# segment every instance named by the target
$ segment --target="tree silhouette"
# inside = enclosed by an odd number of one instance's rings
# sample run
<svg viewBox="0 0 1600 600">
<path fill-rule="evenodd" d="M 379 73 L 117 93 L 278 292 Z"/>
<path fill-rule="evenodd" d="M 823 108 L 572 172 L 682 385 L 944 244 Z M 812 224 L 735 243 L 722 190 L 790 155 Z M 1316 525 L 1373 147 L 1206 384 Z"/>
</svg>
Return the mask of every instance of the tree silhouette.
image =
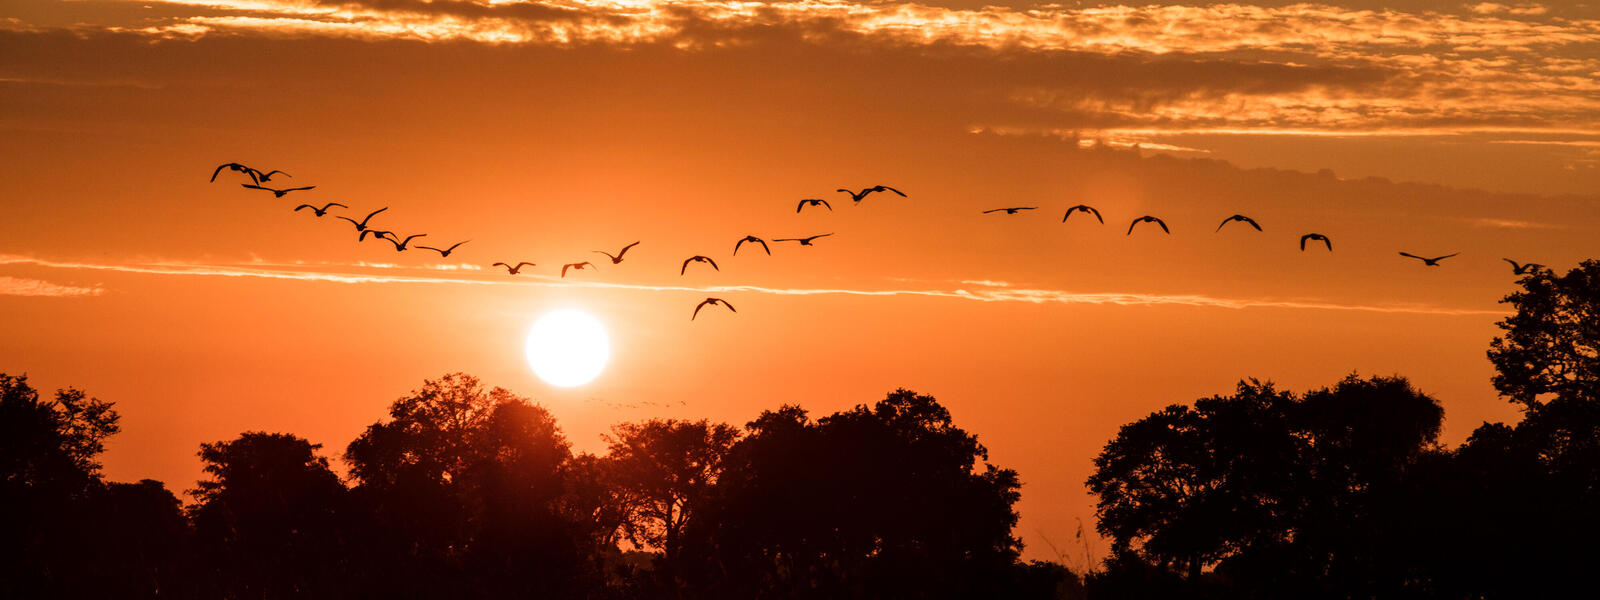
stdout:
<svg viewBox="0 0 1600 600">
<path fill-rule="evenodd" d="M 1015 472 L 979 463 L 988 456 L 975 437 L 953 425 L 948 411 L 931 397 L 901 389 L 871 407 L 861 406 L 812 422 L 795 406 L 765 413 L 746 427 L 750 434 L 731 449 L 713 501 L 687 537 L 693 552 L 713 558 L 694 581 L 700 595 L 723 597 L 839 598 L 866 597 L 942 598 L 1013 596 L 1021 576 L 1015 566 L 1020 544 L 1011 534 L 1019 485 Z"/>
<path fill-rule="evenodd" d="M 1550 271 L 1536 270 L 1518 281 L 1522 289 L 1507 296 L 1502 302 L 1510 303 L 1517 312 L 1497 324 L 1506 334 L 1493 340 L 1488 355 L 1498 371 L 1493 381 L 1497 390 L 1511 401 L 1533 410 L 1554 395 L 1600 402 L 1600 260 L 1587 260 L 1565 275 L 1557 275 Z"/>
<path fill-rule="evenodd" d="M 1298 399 L 1263 382 L 1241 382 L 1235 395 L 1198 400 L 1193 409 L 1174 405 L 1126 426 L 1095 460 L 1097 469 L 1087 483 L 1099 499 L 1100 530 L 1111 537 L 1123 572 L 1137 572 L 1131 561 L 1146 561 L 1161 570 L 1181 571 L 1192 585 L 1200 585 L 1203 568 L 1210 566 L 1266 596 L 1385 597 L 1405 586 L 1404 561 L 1390 554 L 1389 525 L 1409 519 L 1418 510 L 1402 480 L 1408 469 L 1435 447 L 1443 412 L 1436 402 L 1397 377 L 1358 378 L 1352 375 L 1333 387 L 1318 390 Z"/>
<path fill-rule="evenodd" d="M 681 421 L 668 419 L 616 425 L 608 437 L 610 481 L 618 493 L 624 515 L 623 530 L 632 544 L 661 549 L 669 566 L 680 552 L 682 531 L 699 513 L 721 471 L 723 459 L 739 436 L 737 429 L 724 424 L 705 421 Z"/>
<path fill-rule="evenodd" d="M 286 433 L 246 432 L 233 440 L 202 444 L 199 454 L 209 479 L 200 481 L 191 493 L 197 501 L 191 511 L 201 564 L 212 577 L 206 595 L 260 597 L 303 595 L 331 596 L 351 593 L 352 585 L 345 562 L 347 490 L 330 469 L 327 459 L 317 454 L 320 445 Z"/>
</svg>

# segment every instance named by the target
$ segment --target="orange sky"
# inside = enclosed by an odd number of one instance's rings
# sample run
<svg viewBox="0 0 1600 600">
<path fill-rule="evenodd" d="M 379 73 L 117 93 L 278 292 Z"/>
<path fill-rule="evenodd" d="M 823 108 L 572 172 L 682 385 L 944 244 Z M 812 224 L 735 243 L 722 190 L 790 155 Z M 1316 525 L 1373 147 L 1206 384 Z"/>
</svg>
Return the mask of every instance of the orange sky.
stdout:
<svg viewBox="0 0 1600 600">
<path fill-rule="evenodd" d="M 0 372 L 28 373 L 40 388 L 74 385 L 117 405 L 124 423 L 104 459 L 111 479 L 155 478 L 186 490 L 198 476 L 197 445 L 257 429 L 296 432 L 334 454 L 421 379 L 464 370 L 548 405 L 579 449 L 601 450 L 599 434 L 616 422 L 662 416 L 743 421 L 785 402 L 825 415 L 903 386 L 936 396 L 1025 482 L 1019 531 L 1034 558 L 1049 557 L 1041 535 L 1062 544 L 1094 513 L 1082 483 L 1100 446 L 1123 424 L 1167 404 L 1230 391 L 1240 377 L 1270 378 L 1293 390 L 1330 384 L 1349 372 L 1406 375 L 1447 407 L 1446 439 L 1456 443 L 1482 421 L 1516 418 L 1491 389 L 1485 351 L 1512 278 L 1501 256 L 1563 268 L 1600 253 L 1594 233 L 1600 213 L 1600 7 L 1439 2 L 1158 6 L 976 7 L 984 3 L 500 2 L 189 0 L 162 2 L 0 2 L 0 290 Z M 612 333 L 613 361 L 596 382 L 570 390 L 543 385 L 525 365 L 521 343 L 535 317 L 554 307 L 578 307 L 597 315 Z M 289 212 L 298 201 L 343 202 L 362 214 L 387 205 L 383 225 L 443 243 L 473 239 L 448 260 L 353 241 L 347 223 Z M 291 183 L 319 188 L 282 199 L 237 187 L 236 173 L 206 183 L 211 167 L 227 160 L 293 172 Z M 815 247 L 728 256 L 738 238 L 827 234 Z M 555 268 L 637 240 L 625 263 L 556 280 Z M 912 197 L 872 196 L 856 207 L 833 188 L 891 184 Z M 708 294 L 729 298 L 740 312 L 688 321 L 694 303 Z M 1059 223 L 1062 208 L 1082 201 L 1099 207 L 1109 224 Z M 480 268 L 498 260 L 538 261 L 537 272 L 514 279 Z M 1164 217 L 1174 234 L 1123 233 L 1143 213 Z M 678 262 L 693 253 L 714 256 L 723 269 L 678 275 Z M 1256 217 L 1266 232 L 1213 228 L 1236 211 Z M 1327 233 L 1336 252 L 1298 252 L 1299 234 Z M 1462 254 L 1433 270 L 1395 254 Z M 838 211 L 793 213 L 802 197 L 827 197 Z M 1016 204 L 1045 209 L 1013 216 L 977 213 Z"/>
</svg>

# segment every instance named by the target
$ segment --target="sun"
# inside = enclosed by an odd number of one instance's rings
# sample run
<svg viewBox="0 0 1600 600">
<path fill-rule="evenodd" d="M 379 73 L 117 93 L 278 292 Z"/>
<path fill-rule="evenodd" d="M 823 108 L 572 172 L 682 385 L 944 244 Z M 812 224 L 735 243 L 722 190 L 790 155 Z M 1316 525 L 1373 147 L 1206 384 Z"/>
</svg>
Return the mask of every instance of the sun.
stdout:
<svg viewBox="0 0 1600 600">
<path fill-rule="evenodd" d="M 529 333 L 526 344 L 526 355 L 530 365 L 538 377 L 549 384 L 561 387 L 574 387 L 590 382 L 602 372 L 610 356 L 609 337 L 600 321 L 587 313 L 574 309 L 563 309 L 548 313 L 539 318 Z"/>
</svg>

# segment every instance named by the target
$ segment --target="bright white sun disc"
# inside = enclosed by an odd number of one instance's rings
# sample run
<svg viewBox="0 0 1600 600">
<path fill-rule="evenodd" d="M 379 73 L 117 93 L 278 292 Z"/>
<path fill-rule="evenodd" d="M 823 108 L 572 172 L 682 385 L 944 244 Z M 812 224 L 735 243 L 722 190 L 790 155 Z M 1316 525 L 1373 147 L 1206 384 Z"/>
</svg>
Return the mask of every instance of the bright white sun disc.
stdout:
<svg viewBox="0 0 1600 600">
<path fill-rule="evenodd" d="M 572 387 L 588 383 L 600 374 L 609 358 L 609 338 L 602 324 L 590 314 L 574 309 L 563 309 L 544 314 L 532 327 L 526 342 L 526 354 L 529 364 L 540 379 L 555 386 Z"/>
</svg>

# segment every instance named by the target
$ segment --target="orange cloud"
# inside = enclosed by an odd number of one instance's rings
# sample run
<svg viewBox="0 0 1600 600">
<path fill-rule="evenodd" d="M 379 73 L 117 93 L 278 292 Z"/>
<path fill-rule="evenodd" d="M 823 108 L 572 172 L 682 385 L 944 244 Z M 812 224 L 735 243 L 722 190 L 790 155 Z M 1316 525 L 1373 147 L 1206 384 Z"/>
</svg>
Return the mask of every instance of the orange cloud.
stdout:
<svg viewBox="0 0 1600 600">
<path fill-rule="evenodd" d="M 86 287 L 63 285 L 41 280 L 19 278 L 6 276 L 0 276 L 0 296 L 64 297 L 73 297 L 96 296 L 104 294 L 106 290 L 100 286 Z"/>
</svg>

